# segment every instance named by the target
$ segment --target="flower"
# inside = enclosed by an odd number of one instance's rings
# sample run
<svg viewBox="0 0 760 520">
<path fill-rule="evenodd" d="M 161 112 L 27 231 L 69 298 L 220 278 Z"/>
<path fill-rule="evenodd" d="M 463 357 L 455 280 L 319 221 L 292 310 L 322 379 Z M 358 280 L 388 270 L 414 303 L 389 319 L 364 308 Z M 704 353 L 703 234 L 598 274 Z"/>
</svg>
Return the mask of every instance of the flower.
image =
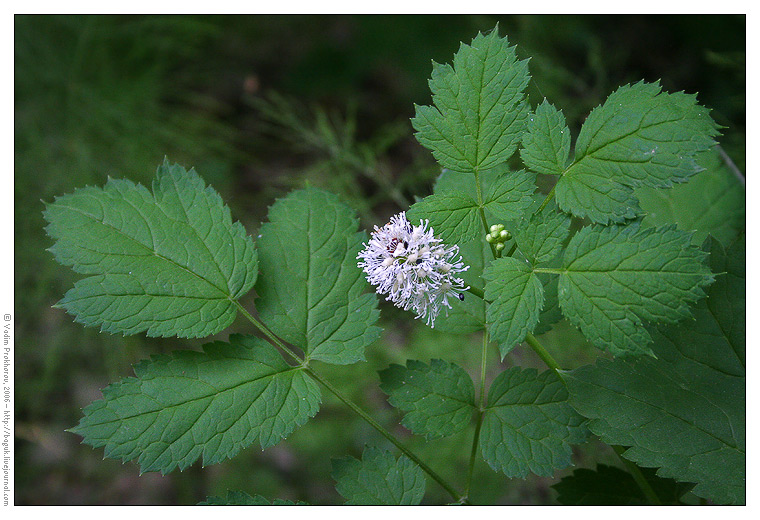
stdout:
<svg viewBox="0 0 760 520">
<path fill-rule="evenodd" d="M 453 276 L 470 268 L 462 262 L 458 246 L 448 246 L 435 236 L 432 228 L 428 229 L 429 221 L 420 221 L 420 225 L 414 227 L 407 219 L 404 211 L 391 218 L 389 223 L 381 228 L 375 226 L 369 242 L 356 258 L 361 260 L 357 265 L 364 270 L 368 282 L 374 286 L 379 294 L 387 294 L 387 299 L 405 310 L 413 309 L 417 314 L 416 318 L 425 317 L 428 325 L 432 327 L 442 305 L 450 309 L 449 297 L 464 299 L 462 292 L 468 289 L 463 279 Z"/>
</svg>

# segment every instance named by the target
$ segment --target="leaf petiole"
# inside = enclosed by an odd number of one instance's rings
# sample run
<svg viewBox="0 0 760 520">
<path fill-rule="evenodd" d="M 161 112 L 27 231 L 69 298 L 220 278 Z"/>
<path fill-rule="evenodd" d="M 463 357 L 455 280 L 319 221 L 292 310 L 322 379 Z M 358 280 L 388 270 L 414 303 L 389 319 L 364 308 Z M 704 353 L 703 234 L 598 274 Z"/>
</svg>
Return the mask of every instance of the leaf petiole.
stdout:
<svg viewBox="0 0 760 520">
<path fill-rule="evenodd" d="M 357 405 L 345 396 L 328 381 L 308 366 L 308 360 L 303 360 L 290 349 L 261 322 L 252 316 L 237 300 L 235 303 L 239 311 L 275 345 L 292 357 L 296 362 L 303 366 L 305 371 L 369 424 L 394 445 L 448 492 L 454 500 L 465 504 L 468 497 L 461 495 L 441 477 L 400 442 L 389 432 Z"/>
</svg>

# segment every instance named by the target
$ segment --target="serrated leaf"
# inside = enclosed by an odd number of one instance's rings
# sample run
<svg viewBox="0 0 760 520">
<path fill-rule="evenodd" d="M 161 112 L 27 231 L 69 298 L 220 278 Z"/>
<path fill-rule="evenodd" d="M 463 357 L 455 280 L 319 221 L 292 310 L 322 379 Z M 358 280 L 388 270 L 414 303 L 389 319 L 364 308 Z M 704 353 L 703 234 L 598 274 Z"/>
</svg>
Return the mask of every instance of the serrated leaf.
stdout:
<svg viewBox="0 0 760 520">
<path fill-rule="evenodd" d="M 568 395 L 565 386 L 554 371 L 546 371 L 540 374 L 534 369 L 523 370 L 518 367 L 513 367 L 501 373 L 493 382 L 489 390 L 488 401 L 481 432 L 481 448 L 484 458 L 494 470 L 501 471 L 509 477 L 525 478 L 530 472 L 540 476 L 551 476 L 554 471 L 571 465 L 571 445 L 583 442 L 587 435 L 585 420 L 572 409 L 567 401 Z"/>
<path fill-rule="evenodd" d="M 530 116 L 526 126 L 526 131 L 522 139 L 522 148 L 520 153 L 523 163 L 532 171 L 543 174 L 561 175 L 564 171 L 568 161 L 570 151 L 571 137 L 562 112 L 558 110 L 545 99 L 536 109 L 535 114 Z"/>
<path fill-rule="evenodd" d="M 492 215 L 496 220 L 504 222 L 520 218 L 527 208 L 531 206 L 533 200 L 532 196 L 536 189 L 534 173 L 522 170 L 518 171 L 507 171 L 499 175 L 494 181 L 490 183 L 484 197 L 484 208 L 488 215 Z"/>
<path fill-rule="evenodd" d="M 415 434 L 425 436 L 428 440 L 451 435 L 466 428 L 469 424 L 475 411 L 474 396 L 474 387 L 470 376 L 459 366 L 434 358 L 429 366 L 419 361 L 408 360 L 406 367 L 399 365 L 392 365 L 387 369 L 380 372 L 381 388 L 389 397 L 390 404 L 406 413 L 401 423 Z"/>
<path fill-rule="evenodd" d="M 351 457 L 333 460 L 333 477 L 337 482 L 336 489 L 346 500 L 346 505 L 418 505 L 424 496 L 425 488 L 425 481 L 422 469 L 402 454 L 397 461 L 390 452 L 373 447 L 366 447 L 360 461 Z"/>
<path fill-rule="evenodd" d="M 648 346 L 652 339 L 641 322 L 659 323 L 671 323 L 689 316 L 689 306 L 704 295 L 703 287 L 711 283 L 714 279 L 704 262 L 705 254 L 690 243 L 690 234 L 678 231 L 673 227 L 640 229 L 639 225 L 635 223 L 628 226 L 587 227 L 578 232 L 571 240 L 564 254 L 559 279 L 559 302 L 564 314 L 594 345 L 615 355 L 631 355 L 652 354 Z"/>
<path fill-rule="evenodd" d="M 252 496 L 246 492 L 235 490 L 229 490 L 226 496 L 210 496 L 203 502 L 201 502 L 197 505 L 208 505 L 221 506 L 225 505 L 256 506 L 287 505 L 309 505 L 304 502 L 299 501 L 295 503 L 289 500 L 277 499 L 271 502 L 260 495 L 256 495 Z"/>
<path fill-rule="evenodd" d="M 232 222 L 230 212 L 218 194 L 195 173 L 165 160 L 158 169 L 152 192 L 127 180 L 111 180 L 102 188 L 87 187 L 58 198 L 47 206 L 44 215 L 49 224 L 45 231 L 57 241 L 50 249 L 57 261 L 88 277 L 77 282 L 58 304 L 86 326 L 100 326 L 102 331 L 127 334 L 146 332 L 148 336 L 201 337 L 217 333 L 231 324 L 236 314 L 236 300 L 246 294 L 255 283 L 257 272 L 257 255 L 252 241 L 240 224 Z"/>
<path fill-rule="evenodd" d="M 666 190 L 643 187 L 635 189 L 636 196 L 640 199 L 642 208 L 646 215 L 642 224 L 652 226 L 661 226 L 675 222 L 680 230 L 695 231 L 692 243 L 701 244 L 709 234 L 722 243 L 730 243 L 744 227 L 746 193 L 743 183 L 726 163 L 717 146 L 697 155 L 696 162 L 706 170 L 696 173 L 687 183 Z"/>
<path fill-rule="evenodd" d="M 536 325 L 543 305 L 543 285 L 528 263 L 511 257 L 495 259 L 484 271 L 483 277 L 486 281 L 485 290 L 485 300 L 490 302 L 487 307 L 486 318 L 491 339 L 499 343 L 499 348 L 502 358 L 508 353 L 531 332 Z"/>
<path fill-rule="evenodd" d="M 519 218 L 532 202 L 532 195 L 535 190 L 535 174 L 523 171 L 513 172 L 498 167 L 488 175 L 488 189 L 481 197 L 481 203 L 471 196 L 457 190 L 442 190 L 414 204 L 407 213 L 408 220 L 428 219 L 438 238 L 447 243 L 460 245 L 474 239 L 482 238 L 486 232 L 481 219 L 480 210 L 485 211 L 487 215 L 501 221 L 505 221 Z M 467 184 L 474 182 L 467 180 Z"/>
<path fill-rule="evenodd" d="M 595 470 L 580 468 L 576 470 L 570 475 L 562 478 L 560 482 L 551 487 L 559 493 L 557 499 L 560 504 L 567 505 L 652 505 L 646 497 L 630 473 L 615 467 L 599 464 Z M 641 468 L 642 474 L 659 499 L 662 505 L 679 505 L 679 498 L 689 490 L 692 486 L 688 484 L 679 483 L 671 479 L 664 479 L 656 476 L 654 470 L 647 468 Z"/>
<path fill-rule="evenodd" d="M 470 45 L 462 44 L 454 57 L 453 67 L 434 63 L 430 85 L 434 106 L 416 106 L 416 116 L 411 120 L 419 142 L 431 150 L 434 156 L 443 167 L 462 172 L 479 172 L 504 163 L 514 152 L 521 138 L 528 112 L 523 92 L 530 79 L 527 68 L 527 60 L 517 61 L 514 47 L 509 47 L 507 39 L 498 37 L 498 30 L 494 29 L 490 34 L 477 36 Z"/>
<path fill-rule="evenodd" d="M 746 395 L 744 334 L 746 306 L 744 271 L 744 243 L 739 243 L 724 254 L 718 243 L 712 241 L 710 260 L 712 269 L 725 272 L 708 291 L 708 298 L 698 303 L 694 311 L 696 321 L 661 328 L 653 333 L 653 350 L 657 358 L 599 360 L 595 366 L 587 366 L 567 373 L 565 378 L 571 393 L 571 404 L 583 415 L 591 419 L 589 428 L 606 442 L 630 447 L 622 455 L 643 467 L 657 467 L 659 476 L 697 484 L 692 493 L 722 503 L 737 504 L 745 502 L 746 435 L 745 431 Z"/>
<path fill-rule="evenodd" d="M 559 180 L 556 187 L 556 199 L 561 209 L 579 217 L 587 217 L 596 223 L 622 222 L 639 214 L 637 200 L 631 189 L 640 186 L 666 188 L 685 181 L 700 170 L 693 156 L 715 144 L 713 137 L 719 133 L 707 109 L 696 104 L 696 97 L 690 94 L 661 92 L 659 83 L 640 83 L 621 87 L 608 97 L 604 104 L 594 109 L 584 123 L 575 146 L 575 159 Z"/>
<path fill-rule="evenodd" d="M 303 349 L 307 358 L 338 364 L 350 364 L 364 359 L 364 348 L 379 337 L 380 329 L 373 324 L 378 320 L 377 299 L 374 293 L 362 294 L 368 286 L 360 270 L 356 265 L 356 256 L 367 238 L 365 232 L 357 233 L 358 223 L 353 211 L 340 201 L 337 196 L 315 188 L 309 188 L 292 192 L 286 197 L 277 201 L 269 210 L 269 222 L 262 225 L 259 240 L 261 276 L 256 286 L 259 297 L 256 306 L 264 323 L 278 336 Z"/>
<path fill-rule="evenodd" d="M 569 235 L 570 220 L 565 214 L 551 210 L 548 207 L 539 213 L 534 213 L 527 221 L 523 220 L 515 229 L 513 233 L 521 253 L 534 265 L 540 264 L 551 260 L 561 252 L 562 245 Z"/>
<path fill-rule="evenodd" d="M 232 457 L 256 440 L 265 448 L 275 445 L 317 412 L 321 398 L 318 385 L 299 368 L 287 365 L 275 348 L 262 340 L 251 336 L 231 335 L 229 343 L 216 342 L 205 345 L 203 352 L 179 351 L 154 357 L 135 366 L 136 377 L 124 379 L 103 390 L 103 399 L 94 402 L 84 409 L 84 416 L 71 431 L 84 437 L 83 442 L 96 448 L 104 445 L 106 457 L 127 460 L 137 459 L 143 472 L 156 471 L 167 473 L 175 468 L 185 469 L 202 456 L 204 465 L 214 464 Z"/>
</svg>

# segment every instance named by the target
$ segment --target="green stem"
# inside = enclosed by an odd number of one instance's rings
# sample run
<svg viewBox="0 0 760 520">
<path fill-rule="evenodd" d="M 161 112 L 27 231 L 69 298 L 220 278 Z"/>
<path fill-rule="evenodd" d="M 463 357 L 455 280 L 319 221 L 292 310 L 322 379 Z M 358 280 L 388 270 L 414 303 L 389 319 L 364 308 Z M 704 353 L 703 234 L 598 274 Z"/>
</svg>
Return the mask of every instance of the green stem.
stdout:
<svg viewBox="0 0 760 520">
<path fill-rule="evenodd" d="M 631 474 L 639 487 L 652 505 L 662 505 L 662 503 L 647 480 L 646 479 L 638 466 L 621 455 L 626 449 L 620 446 L 612 445 L 612 447 L 615 452 Z"/>
<path fill-rule="evenodd" d="M 480 289 L 474 287 L 470 287 L 466 290 L 477 297 L 481 299 L 484 299 L 484 292 Z"/>
<path fill-rule="evenodd" d="M 530 333 L 528 333 L 525 340 L 526 342 L 546 364 L 548 366 L 556 371 L 561 370 L 561 367 L 545 349 L 537 339 Z"/>
<path fill-rule="evenodd" d="M 563 274 L 567 273 L 567 270 L 560 269 L 556 268 L 547 268 L 535 267 L 534 266 L 533 271 L 537 273 L 558 274 Z"/>
<path fill-rule="evenodd" d="M 471 485 L 479 440 L 480 433 L 483 421 L 485 410 L 486 363 L 488 344 L 488 332 L 484 330 L 483 339 L 483 343 L 481 359 L 481 367 L 480 390 L 478 413 L 475 430 L 473 438 L 469 463 L 467 482 L 465 492 L 465 497 L 469 499 Z"/>
<path fill-rule="evenodd" d="M 554 197 L 557 184 L 556 182 L 555 184 L 547 195 L 546 197 L 538 209 L 536 213 L 540 213 L 546 206 L 551 200 Z"/>
<path fill-rule="evenodd" d="M 241 314 L 245 317 L 261 331 L 273 344 L 281 349 L 296 361 L 300 365 L 304 364 L 304 360 L 302 359 L 289 348 L 276 336 L 261 322 L 252 316 L 238 301 L 232 300 Z"/>
<path fill-rule="evenodd" d="M 306 365 L 306 361 L 303 360 L 290 349 L 261 322 L 252 316 L 239 302 L 235 301 L 236 306 L 240 312 L 264 334 L 273 344 L 280 348 L 293 358 L 298 363 L 304 366 L 304 370 L 312 377 L 320 383 L 394 445 L 440 485 L 457 501 L 466 503 L 466 496 L 462 496 L 441 477 L 422 461 L 417 456 L 404 446 L 389 432 L 357 405 L 343 395 L 330 383 L 310 367 Z"/>
<path fill-rule="evenodd" d="M 389 432 L 357 405 L 344 396 L 330 383 L 317 373 L 309 366 L 307 372 L 347 406 L 374 428 L 384 437 L 393 444 L 410 459 L 416 463 L 424 471 L 448 492 L 455 501 L 463 501 L 467 498 L 461 495 L 441 477 L 401 443 Z"/>
<path fill-rule="evenodd" d="M 477 200 L 480 218 L 485 230 L 486 234 L 490 233 L 490 229 L 488 225 L 483 206 L 482 192 L 480 184 L 479 175 L 477 169 L 474 172 L 476 184 L 476 188 Z M 495 259 L 497 257 L 497 253 L 494 244 L 489 242 L 490 248 Z"/>
</svg>

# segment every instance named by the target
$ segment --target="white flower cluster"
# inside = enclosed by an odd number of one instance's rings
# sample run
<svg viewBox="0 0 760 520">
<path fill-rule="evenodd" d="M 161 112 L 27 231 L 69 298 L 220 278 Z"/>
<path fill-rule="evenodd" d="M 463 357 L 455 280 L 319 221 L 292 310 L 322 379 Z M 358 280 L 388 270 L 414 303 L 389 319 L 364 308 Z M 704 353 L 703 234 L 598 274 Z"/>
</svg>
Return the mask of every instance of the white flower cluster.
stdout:
<svg viewBox="0 0 760 520">
<path fill-rule="evenodd" d="M 416 318 L 425 317 L 428 325 L 432 327 L 442 305 L 451 308 L 447 298 L 454 297 L 464 300 L 462 292 L 468 289 L 462 279 L 453 276 L 470 268 L 462 263 L 458 246 L 447 246 L 435 237 L 432 229 L 427 229 L 429 221 L 420 221 L 420 226 L 412 226 L 403 212 L 392 217 L 389 223 L 381 228 L 375 227 L 369 242 L 356 258 L 362 260 L 357 265 L 364 270 L 367 279 L 376 289 L 379 294 L 388 294 L 387 299 L 405 310 L 414 309 L 417 314 Z"/>
</svg>

